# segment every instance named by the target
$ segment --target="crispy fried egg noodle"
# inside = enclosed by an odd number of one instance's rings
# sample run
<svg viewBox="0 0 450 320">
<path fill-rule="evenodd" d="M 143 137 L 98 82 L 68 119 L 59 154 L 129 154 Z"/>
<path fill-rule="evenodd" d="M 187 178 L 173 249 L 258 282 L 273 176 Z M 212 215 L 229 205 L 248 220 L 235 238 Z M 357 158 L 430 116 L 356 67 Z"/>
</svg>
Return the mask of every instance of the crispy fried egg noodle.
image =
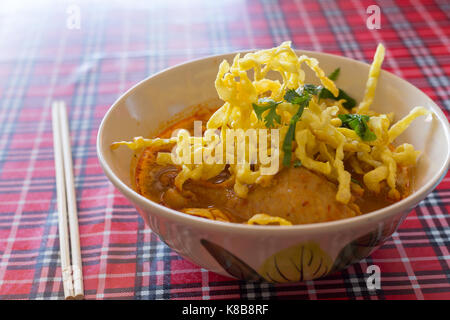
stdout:
<svg viewBox="0 0 450 320">
<path fill-rule="evenodd" d="M 268 130 L 267 143 L 248 144 L 243 161 L 217 161 L 214 150 L 223 150 L 227 143 L 226 130 L 266 129 L 265 123 L 257 116 L 252 106 L 262 98 L 270 99 L 278 103 L 276 113 L 282 121 L 274 123 L 273 129 L 278 129 L 279 141 L 284 141 L 291 120 L 299 107 L 283 100 L 286 90 L 302 88 L 305 84 L 305 74 L 301 66 L 308 66 L 320 80 L 321 85 L 337 97 L 340 91 L 333 81 L 328 78 L 320 67 L 318 60 L 303 55 L 298 57 L 291 47 L 290 42 L 284 42 L 278 47 L 246 54 L 242 57 L 237 53 L 231 65 L 225 60 L 220 64 L 215 84 L 218 95 L 225 102 L 210 118 L 206 125 L 207 129 L 201 137 L 192 137 L 181 130 L 170 139 L 146 139 L 139 136 L 129 143 L 125 141 L 113 143 L 112 149 L 124 144 L 134 150 L 148 146 L 177 145 L 185 144 L 191 152 L 188 156 L 184 155 L 179 165 L 181 169 L 175 180 L 175 186 L 181 190 L 188 179 L 197 180 L 207 180 L 220 174 L 228 166 L 234 182 L 234 191 L 241 198 L 246 198 L 251 184 L 269 185 L 272 179 L 284 166 L 280 166 L 268 174 L 264 170 L 268 165 L 266 160 L 264 164 L 258 156 L 255 162 L 251 155 L 260 154 L 261 145 L 268 149 L 267 154 L 281 161 L 284 155 L 282 148 L 271 139 L 272 132 Z M 350 110 L 343 107 L 344 99 L 320 99 L 318 95 L 313 95 L 296 126 L 292 153 L 294 157 L 293 161 L 300 160 L 302 166 L 326 177 L 337 185 L 336 201 L 347 204 L 352 200 L 352 191 L 361 192 L 362 188 L 352 182 L 351 171 L 362 176 L 364 186 L 373 193 L 380 193 L 383 183 L 389 187 L 388 197 L 398 201 L 402 196 L 397 189 L 397 172 L 400 167 L 410 167 L 415 165 L 420 153 L 412 145 L 407 143 L 394 147 L 393 142 L 411 123 L 417 117 L 428 114 L 428 110 L 422 107 L 415 107 L 407 116 L 392 125 L 394 114 L 381 114 L 369 109 L 374 98 L 385 50 L 383 45 L 379 44 L 370 69 L 364 97 L 359 105 Z M 377 139 L 364 140 L 356 132 L 342 125 L 339 114 L 357 114 L 370 116 L 367 126 L 375 135 Z M 262 214 L 253 217 L 247 222 L 253 224 L 288 224 L 284 221 Z M 223 220 L 227 219 L 210 212 L 188 209 L 190 214 Z M 160 152 L 157 158 L 158 164 L 174 164 L 172 154 Z M 280 73 L 281 81 L 268 78 L 269 71 Z M 192 159 L 197 156 L 204 159 L 202 163 L 193 163 Z"/>
</svg>

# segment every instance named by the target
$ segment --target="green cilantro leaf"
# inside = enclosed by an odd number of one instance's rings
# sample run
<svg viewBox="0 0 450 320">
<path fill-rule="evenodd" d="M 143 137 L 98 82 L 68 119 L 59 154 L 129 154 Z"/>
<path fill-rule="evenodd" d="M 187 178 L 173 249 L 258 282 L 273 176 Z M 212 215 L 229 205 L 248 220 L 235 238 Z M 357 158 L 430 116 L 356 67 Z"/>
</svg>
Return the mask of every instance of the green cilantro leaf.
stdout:
<svg viewBox="0 0 450 320">
<path fill-rule="evenodd" d="M 300 88 L 296 90 L 292 89 L 288 89 L 285 94 L 284 96 L 284 100 L 292 104 L 297 104 L 299 105 L 303 103 L 303 102 L 306 98 L 306 96 L 302 94 L 303 92 L 302 88 Z"/>
<path fill-rule="evenodd" d="M 356 100 L 349 96 L 344 90 L 340 89 L 337 97 L 334 96 L 328 89 L 324 88 L 323 88 L 320 93 L 319 95 L 319 99 L 332 99 L 337 101 L 343 99 L 347 100 L 343 104 L 344 108 L 348 110 L 350 110 L 356 106 Z"/>
<path fill-rule="evenodd" d="M 302 164 L 301 160 L 298 159 L 294 161 L 294 168 L 300 167 Z"/>
<path fill-rule="evenodd" d="M 311 95 L 308 91 L 301 88 L 300 93 L 295 90 L 289 89 L 285 94 L 284 99 L 291 103 L 299 106 L 297 112 L 292 116 L 283 144 L 282 148 L 284 152 L 283 165 L 289 167 L 291 163 L 292 153 L 292 143 L 295 138 L 295 134 L 296 124 L 300 119 L 302 115 L 304 108 L 308 106 L 311 99 Z"/>
<path fill-rule="evenodd" d="M 343 99 L 347 100 L 343 104 L 344 108 L 348 110 L 350 110 L 356 106 L 356 100 L 351 97 L 343 90 L 342 89 L 338 89 L 338 96 L 336 97 L 327 89 L 326 88 L 322 88 L 318 96 L 319 99 L 332 99 L 337 101 Z M 336 68 L 328 77 L 329 79 L 333 81 L 337 80 L 338 77 L 340 73 L 340 68 Z"/>
<path fill-rule="evenodd" d="M 340 73 L 340 69 L 339 67 L 335 69 L 328 77 L 329 79 L 333 81 L 337 80 L 338 77 Z"/>
<path fill-rule="evenodd" d="M 272 99 L 262 98 L 263 99 L 259 99 L 258 103 L 263 105 L 259 105 L 254 103 L 252 105 L 255 112 L 259 120 L 262 120 L 262 115 L 265 111 L 269 110 L 269 111 L 264 118 L 265 127 L 270 128 L 274 127 L 274 121 L 275 121 L 280 124 L 281 124 L 281 117 L 276 111 L 277 106 L 282 102 L 276 102 Z"/>
<path fill-rule="evenodd" d="M 303 87 L 303 91 L 305 91 L 312 95 L 319 95 L 322 90 L 323 90 L 323 87 L 319 85 L 318 86 L 310 84 L 305 84 Z"/>
<path fill-rule="evenodd" d="M 309 103 L 311 99 L 311 93 L 314 89 L 310 86 L 314 86 L 312 85 L 307 85 L 303 87 L 296 90 L 290 89 L 285 93 L 284 98 L 286 101 L 292 104 L 301 106 L 306 107 Z"/>
<path fill-rule="evenodd" d="M 345 127 L 354 130 L 357 134 L 364 141 L 371 141 L 376 140 L 376 136 L 368 127 L 367 122 L 369 121 L 370 117 L 366 115 L 352 114 L 341 114 L 337 116 L 342 122 L 342 127 Z"/>
<path fill-rule="evenodd" d="M 361 182 L 360 182 L 357 180 L 353 178 L 351 178 L 351 182 L 352 182 L 361 186 L 362 186 Z"/>
</svg>

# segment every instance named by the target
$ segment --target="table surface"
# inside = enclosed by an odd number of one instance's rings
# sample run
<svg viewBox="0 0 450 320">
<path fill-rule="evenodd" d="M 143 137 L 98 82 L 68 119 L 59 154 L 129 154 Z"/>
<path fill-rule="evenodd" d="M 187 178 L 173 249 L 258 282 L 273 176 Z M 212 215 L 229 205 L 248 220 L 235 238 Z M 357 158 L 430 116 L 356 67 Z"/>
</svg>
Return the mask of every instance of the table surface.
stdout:
<svg viewBox="0 0 450 320">
<path fill-rule="evenodd" d="M 164 68 L 195 58 L 249 48 L 269 48 L 291 39 L 295 48 L 322 51 L 370 62 L 377 44 L 382 41 L 387 49 L 384 68 L 407 80 L 428 94 L 449 116 L 450 106 L 450 43 L 450 2 L 423 0 L 388 1 L 272 1 L 268 0 L 194 1 L 2 1 L 0 5 L 0 299 L 63 299 L 59 254 L 51 116 L 50 107 L 53 100 L 65 100 L 69 109 L 81 239 L 85 293 L 88 299 L 165 299 L 290 298 L 313 299 L 450 299 L 450 214 L 450 175 L 446 176 L 436 190 L 411 212 L 397 232 L 379 249 L 366 259 L 326 278 L 299 284 L 260 284 L 241 282 L 206 271 L 178 256 L 152 233 L 128 201 L 110 184 L 100 168 L 96 155 L 96 134 L 102 117 L 118 96 L 139 81 Z M 381 268 L 381 290 L 369 292 L 366 285 L 366 267 L 374 263 Z M 366 7 L 376 3 L 381 10 L 381 29 L 368 30 Z"/>
</svg>

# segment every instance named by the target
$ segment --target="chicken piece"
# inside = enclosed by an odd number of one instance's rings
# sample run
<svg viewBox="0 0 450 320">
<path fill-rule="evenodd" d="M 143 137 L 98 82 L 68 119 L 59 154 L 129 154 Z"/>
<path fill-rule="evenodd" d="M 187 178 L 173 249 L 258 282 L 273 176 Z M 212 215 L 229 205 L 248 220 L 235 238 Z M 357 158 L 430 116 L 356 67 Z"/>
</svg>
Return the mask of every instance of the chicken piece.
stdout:
<svg viewBox="0 0 450 320">
<path fill-rule="evenodd" d="M 148 148 L 143 154 L 136 170 L 136 182 L 138 192 L 145 196 L 166 206 L 179 210 L 187 208 L 216 208 L 236 218 L 236 222 L 245 222 L 255 214 L 262 213 L 283 218 L 295 224 L 304 224 L 336 220 L 355 216 L 361 213 L 355 204 L 345 205 L 336 201 L 337 186 L 325 178 L 302 167 L 298 168 L 287 168 L 280 171 L 274 178 L 270 186 L 264 187 L 257 185 L 251 186 L 247 199 L 240 198 L 233 192 L 233 183 L 227 171 L 209 181 L 186 181 L 181 192 L 174 185 L 174 180 L 180 168 L 176 166 L 159 166 L 155 162 L 157 152 L 162 150 Z"/>
<path fill-rule="evenodd" d="M 253 185 L 246 199 L 238 198 L 230 188 L 213 188 L 204 187 L 192 181 L 188 182 L 185 188 L 203 200 L 216 206 L 230 211 L 244 220 L 248 220 L 255 214 L 262 213 L 283 218 L 295 224 L 303 224 L 330 221 L 351 217 L 361 214 L 355 204 L 345 205 L 336 201 L 337 186 L 325 178 L 301 167 L 284 169 L 277 174 L 269 187 L 263 187 L 259 185 Z"/>
</svg>

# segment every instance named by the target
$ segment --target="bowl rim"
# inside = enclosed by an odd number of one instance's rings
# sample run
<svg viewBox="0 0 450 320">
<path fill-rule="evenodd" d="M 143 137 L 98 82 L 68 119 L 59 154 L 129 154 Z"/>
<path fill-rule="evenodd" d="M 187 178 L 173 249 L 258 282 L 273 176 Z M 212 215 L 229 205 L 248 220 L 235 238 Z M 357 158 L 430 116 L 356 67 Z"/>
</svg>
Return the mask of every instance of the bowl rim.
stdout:
<svg viewBox="0 0 450 320">
<path fill-rule="evenodd" d="M 102 153 L 103 147 L 102 137 L 105 125 L 113 110 L 137 89 L 148 81 L 158 77 L 165 73 L 190 64 L 198 63 L 204 60 L 211 60 L 220 58 L 225 59 L 238 54 L 244 54 L 256 51 L 260 49 L 249 49 L 201 57 L 171 66 L 153 74 L 138 82 L 117 98 L 105 114 L 98 129 L 96 145 L 98 160 L 105 174 L 112 183 L 133 203 L 138 202 L 140 206 L 147 207 L 163 212 L 167 219 L 176 220 L 182 224 L 198 228 L 203 227 L 212 230 L 220 231 L 270 235 L 281 232 L 290 236 L 294 233 L 308 233 L 329 232 L 333 230 L 353 228 L 359 225 L 370 224 L 385 220 L 394 215 L 400 214 L 406 210 L 411 210 L 421 201 L 433 191 L 446 175 L 450 164 L 450 147 L 447 152 L 447 160 L 432 177 L 420 188 L 404 199 L 383 208 L 357 216 L 333 221 L 286 226 L 251 225 L 211 220 L 189 215 L 164 206 L 142 196 L 118 178 L 109 166 Z M 424 92 L 404 79 L 386 70 L 380 70 L 384 76 L 400 82 L 412 89 L 417 90 L 427 97 L 430 102 L 429 106 L 442 126 L 447 128 L 445 132 L 445 139 L 450 146 L 450 129 L 448 121 L 440 107 Z M 327 56 L 333 59 L 341 59 L 370 68 L 370 64 L 343 56 L 323 52 L 294 49 L 297 54 Z"/>
</svg>

